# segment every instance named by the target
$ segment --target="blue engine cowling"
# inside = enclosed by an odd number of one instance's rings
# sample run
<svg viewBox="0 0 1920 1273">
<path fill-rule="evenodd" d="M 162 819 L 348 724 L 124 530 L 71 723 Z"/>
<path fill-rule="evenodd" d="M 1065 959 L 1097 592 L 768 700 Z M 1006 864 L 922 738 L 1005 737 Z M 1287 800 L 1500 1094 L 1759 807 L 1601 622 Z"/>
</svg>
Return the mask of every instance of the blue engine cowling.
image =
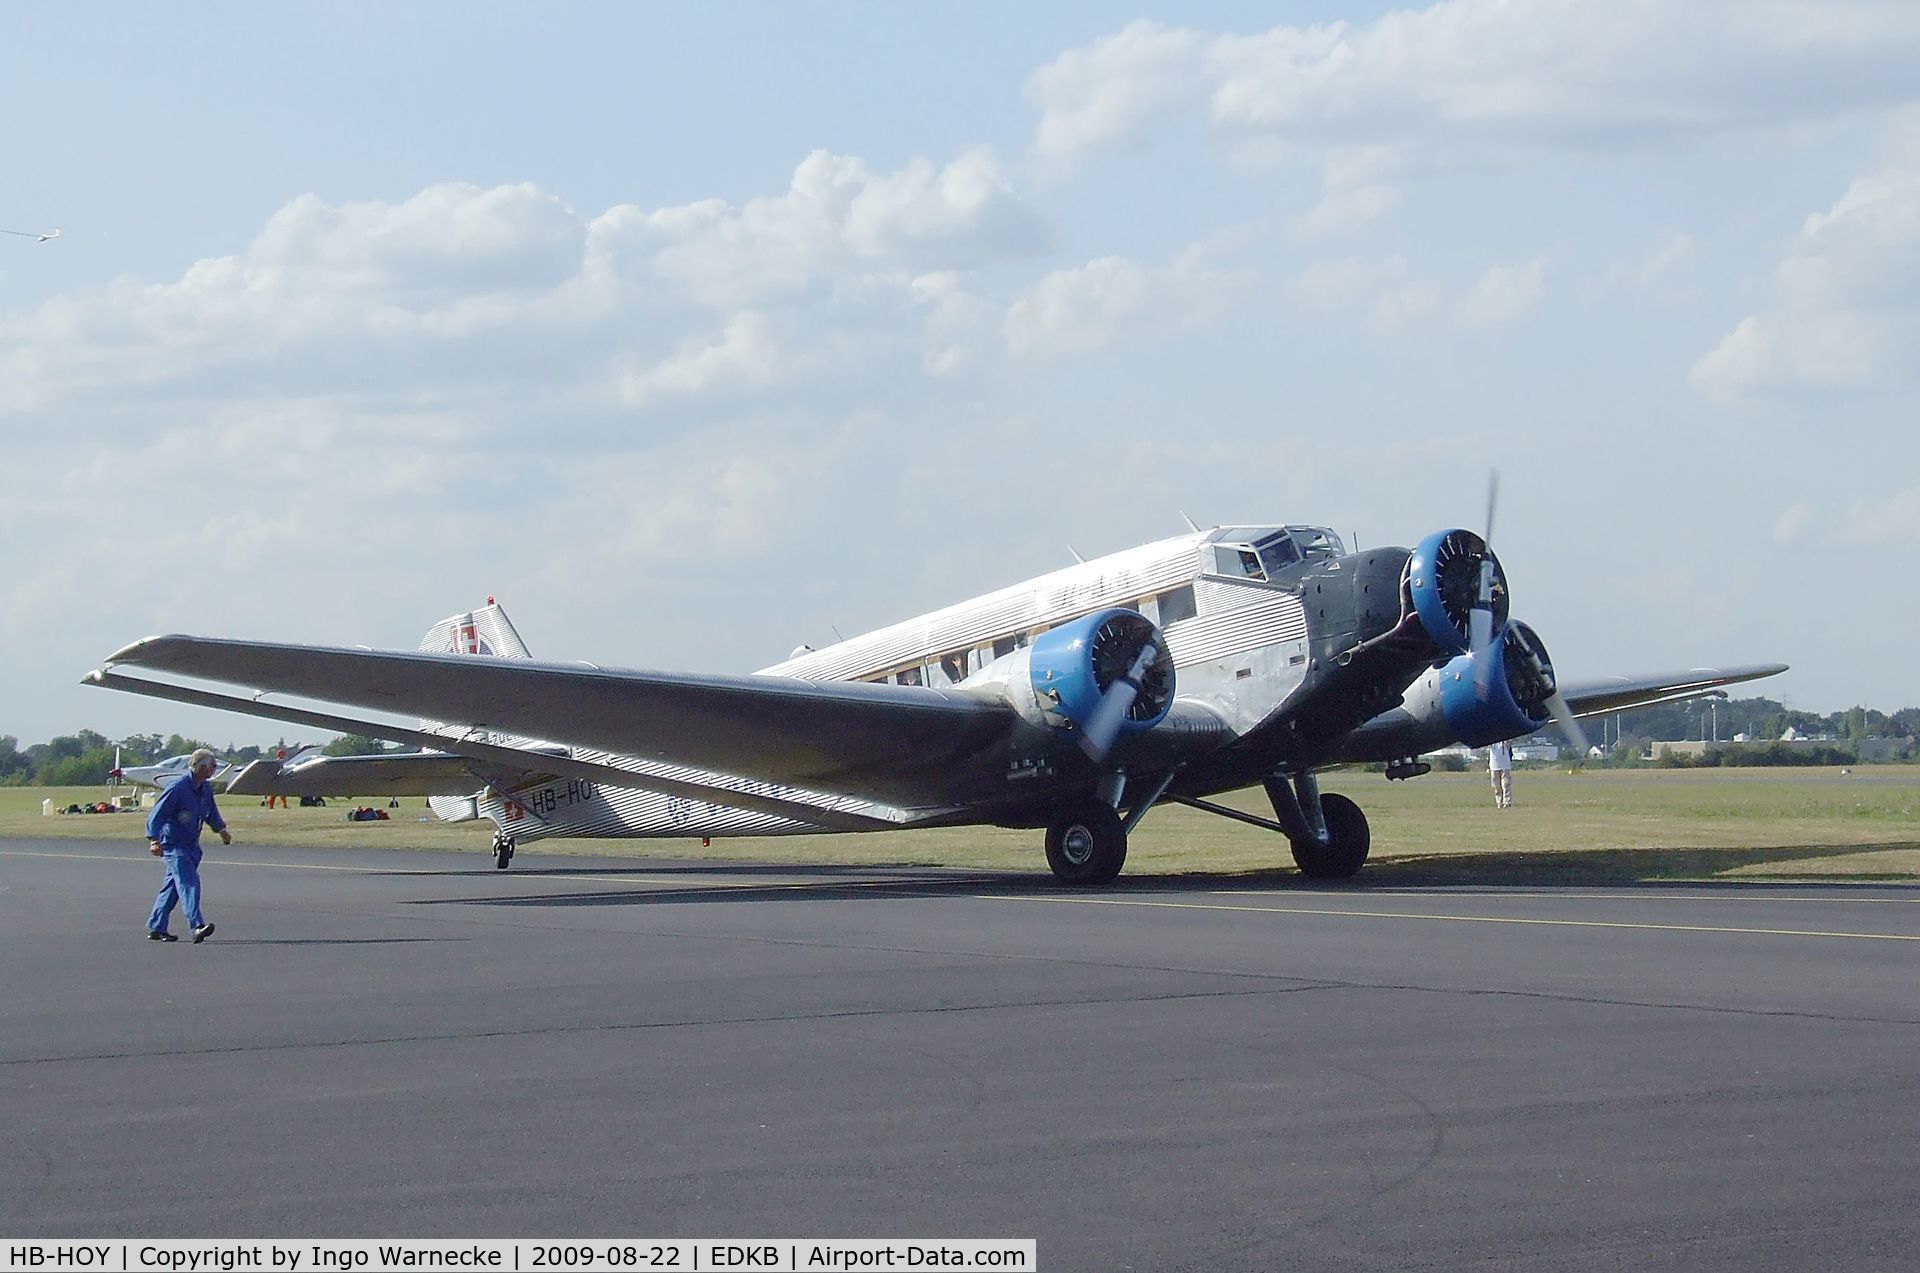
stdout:
<svg viewBox="0 0 1920 1273">
<path fill-rule="evenodd" d="M 1556 687 L 1551 662 L 1543 643 L 1529 626 L 1518 621 L 1508 624 L 1488 654 L 1499 662 L 1484 679 L 1477 677 L 1473 655 L 1456 657 L 1438 672 L 1440 705 L 1449 729 L 1461 742 L 1473 747 L 1530 733 L 1544 726 L 1552 716 L 1547 704 Z"/>
<path fill-rule="evenodd" d="M 1507 619 L 1509 602 L 1505 575 L 1481 537 L 1465 529 L 1439 530 L 1421 540 L 1410 555 L 1407 568 L 1408 591 L 1423 628 L 1443 653 L 1464 655 L 1470 648 L 1470 615 L 1479 595 L 1481 561 L 1491 559 L 1494 565 L 1492 597 L 1493 627 L 1497 632 Z"/>
<path fill-rule="evenodd" d="M 1050 721 L 1084 730 L 1097 707 L 1116 682 L 1126 676 L 1150 641 L 1157 651 L 1140 680 L 1140 690 L 1119 729 L 1120 736 L 1142 732 L 1160 723 L 1168 714 L 1174 695 L 1174 666 L 1163 635 L 1154 624 L 1136 611 L 1113 607 L 1077 619 L 1038 636 L 1027 653 L 1029 680 L 1038 707 Z"/>
</svg>

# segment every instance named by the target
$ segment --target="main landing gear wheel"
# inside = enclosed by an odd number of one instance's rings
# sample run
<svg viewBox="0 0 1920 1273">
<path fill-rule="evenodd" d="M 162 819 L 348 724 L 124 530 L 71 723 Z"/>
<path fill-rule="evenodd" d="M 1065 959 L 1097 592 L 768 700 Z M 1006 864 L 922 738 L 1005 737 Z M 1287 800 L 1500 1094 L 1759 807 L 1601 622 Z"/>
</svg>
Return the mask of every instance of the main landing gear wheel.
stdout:
<svg viewBox="0 0 1920 1273">
<path fill-rule="evenodd" d="M 1053 874 L 1061 883 L 1079 885 L 1103 885 L 1111 882 L 1123 867 L 1127 850 L 1127 833 L 1117 812 L 1097 799 L 1069 807 L 1048 829 L 1046 839 L 1046 857 Z"/>
<path fill-rule="evenodd" d="M 504 836 L 495 836 L 492 846 L 496 869 L 506 870 L 514 854 L 515 846 L 513 838 Z"/>
<path fill-rule="evenodd" d="M 1353 877 L 1365 863 L 1370 846 L 1370 833 L 1365 815 L 1353 801 L 1339 794 L 1329 793 L 1320 797 L 1321 810 L 1329 835 L 1329 843 L 1321 844 L 1311 839 L 1303 838 L 1290 840 L 1294 860 L 1303 874 L 1313 879 L 1345 879 Z"/>
</svg>

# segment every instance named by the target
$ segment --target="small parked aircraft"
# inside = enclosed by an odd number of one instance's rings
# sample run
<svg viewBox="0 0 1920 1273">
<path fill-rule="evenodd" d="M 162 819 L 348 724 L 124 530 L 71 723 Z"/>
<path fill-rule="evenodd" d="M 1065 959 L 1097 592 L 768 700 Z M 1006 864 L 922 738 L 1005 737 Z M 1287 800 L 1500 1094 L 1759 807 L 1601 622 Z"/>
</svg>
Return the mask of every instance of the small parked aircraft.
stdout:
<svg viewBox="0 0 1920 1273">
<path fill-rule="evenodd" d="M 698 675 L 534 662 L 498 604 L 441 621 L 413 653 L 164 635 L 125 646 L 87 684 L 385 739 L 422 750 L 387 755 L 254 762 L 228 785 L 237 794 L 425 794 L 444 819 L 491 819 L 495 865 L 505 869 L 519 843 L 557 836 L 696 837 L 795 834 L 978 824 L 1044 828 L 1046 861 L 1061 882 L 1104 885 L 1122 870 L 1130 831 L 1161 801 L 1176 802 L 1282 833 L 1307 876 L 1344 879 L 1361 869 L 1371 845 L 1366 817 L 1348 797 L 1319 791 L 1316 771 L 1353 762 L 1384 762 L 1389 780 L 1428 772 L 1422 754 L 1457 742 L 1477 746 L 1534 732 L 1555 718 L 1584 754 L 1577 717 L 1686 698 L 1785 670 L 1771 664 L 1561 683 L 1539 636 L 1509 615 L 1506 577 L 1482 536 L 1463 529 L 1439 530 L 1414 546 L 1351 552 L 1325 527 L 1266 525 L 1204 529 L 1090 561 L 789 659 L 754 675 Z M 1218 805 L 1208 797 L 1259 783 L 1271 799 L 1273 820 Z M 268 695 L 425 718 L 416 723 L 337 714 Z M 178 683 L 180 677 L 246 688 L 245 697 Z"/>
<path fill-rule="evenodd" d="M 188 774 L 192 753 L 183 753 L 149 765 L 126 766 L 121 763 L 121 748 L 116 745 L 114 766 L 107 774 L 109 788 L 123 783 L 164 788 Z M 289 750 L 282 749 L 277 758 L 280 762 L 291 763 L 317 748 L 317 744 L 305 744 Z M 241 771 L 239 766 L 222 762 L 210 781 L 222 782 Z"/>
<path fill-rule="evenodd" d="M 188 774 L 191 754 L 183 753 L 149 765 L 122 765 L 120 758 L 120 749 L 116 746 L 114 767 L 108 773 L 109 787 L 123 782 L 163 789 Z M 223 763 L 215 773 L 213 781 L 221 781 L 237 771 L 234 766 Z"/>
</svg>

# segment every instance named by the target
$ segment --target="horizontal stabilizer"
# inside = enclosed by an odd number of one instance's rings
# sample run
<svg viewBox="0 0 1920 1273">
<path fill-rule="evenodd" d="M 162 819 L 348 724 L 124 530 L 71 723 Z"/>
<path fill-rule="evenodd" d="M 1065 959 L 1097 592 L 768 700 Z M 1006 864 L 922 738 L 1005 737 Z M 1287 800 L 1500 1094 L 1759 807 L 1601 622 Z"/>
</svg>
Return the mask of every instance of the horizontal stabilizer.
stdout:
<svg viewBox="0 0 1920 1273">
<path fill-rule="evenodd" d="M 335 757 L 322 756 L 292 765 L 263 759 L 247 765 L 226 787 L 230 794 L 270 796 L 471 796 L 485 786 L 498 783 L 505 775 L 490 773 L 475 761 L 459 755 L 437 752 Z M 512 774 L 511 782 L 538 781 L 559 776 L 526 771 Z"/>
</svg>

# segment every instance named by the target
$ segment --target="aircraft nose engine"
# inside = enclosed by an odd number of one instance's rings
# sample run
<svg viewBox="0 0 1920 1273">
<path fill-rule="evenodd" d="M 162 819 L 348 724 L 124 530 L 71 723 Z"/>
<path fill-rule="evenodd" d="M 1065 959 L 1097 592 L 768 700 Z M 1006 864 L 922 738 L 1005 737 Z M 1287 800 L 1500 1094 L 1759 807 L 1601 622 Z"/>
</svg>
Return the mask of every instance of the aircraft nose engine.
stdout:
<svg viewBox="0 0 1920 1273">
<path fill-rule="evenodd" d="M 1082 746 L 1098 761 L 1119 737 L 1149 730 L 1167 717 L 1174 695 L 1174 666 L 1163 635 L 1153 623 L 1133 610 L 1114 608 L 1086 615 L 1036 638 L 1029 652 L 1028 673 L 1034 701 L 1043 719 L 1057 728 L 1072 727 L 1082 732 Z"/>
<path fill-rule="evenodd" d="M 1506 624 L 1497 649 L 1498 664 L 1491 675 L 1478 675 L 1473 654 L 1463 654 L 1451 660 L 1439 674 L 1441 706 L 1449 727 L 1462 742 L 1475 747 L 1537 730 L 1553 719 L 1552 700 L 1558 690 L 1551 661 L 1541 638 L 1525 623 L 1517 621 Z"/>
<path fill-rule="evenodd" d="M 1406 585 L 1413 607 L 1428 635 L 1444 654 L 1465 654 L 1472 646 L 1475 609 L 1490 610 L 1491 625 L 1484 630 L 1497 633 L 1507 621 L 1509 602 L 1505 573 L 1481 536 L 1463 528 L 1435 532 L 1419 542 L 1408 559 Z M 1483 565 L 1491 564 L 1491 580 L 1483 580 Z M 1484 607 L 1481 600 L 1483 588 L 1488 598 Z"/>
</svg>

